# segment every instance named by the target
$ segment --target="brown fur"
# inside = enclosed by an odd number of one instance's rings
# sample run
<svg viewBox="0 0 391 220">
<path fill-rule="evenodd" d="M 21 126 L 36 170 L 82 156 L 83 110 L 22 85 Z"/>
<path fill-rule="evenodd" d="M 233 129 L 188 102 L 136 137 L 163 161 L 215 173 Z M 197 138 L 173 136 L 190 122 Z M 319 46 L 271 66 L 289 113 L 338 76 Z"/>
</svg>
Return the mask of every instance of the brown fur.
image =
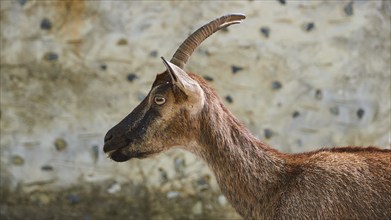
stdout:
<svg viewBox="0 0 391 220">
<path fill-rule="evenodd" d="M 296 154 L 283 154 L 271 148 L 251 135 L 249 131 L 227 110 L 212 88 L 210 88 L 204 80 L 195 75 L 190 75 L 193 79 L 197 80 L 206 93 L 207 103 L 200 116 L 199 123 L 198 146 L 194 151 L 206 161 L 214 172 L 222 191 L 238 212 L 247 219 L 391 219 L 391 150 L 372 147 L 365 148 L 359 147 L 350 147 L 323 149 L 311 152 Z"/>
</svg>

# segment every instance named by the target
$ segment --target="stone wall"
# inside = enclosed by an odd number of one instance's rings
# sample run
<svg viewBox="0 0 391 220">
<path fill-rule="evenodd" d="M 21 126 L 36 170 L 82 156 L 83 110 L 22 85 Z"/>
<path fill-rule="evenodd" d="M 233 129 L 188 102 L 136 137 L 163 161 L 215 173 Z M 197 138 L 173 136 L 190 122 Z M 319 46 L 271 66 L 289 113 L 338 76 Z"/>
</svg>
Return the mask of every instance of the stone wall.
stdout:
<svg viewBox="0 0 391 220">
<path fill-rule="evenodd" d="M 117 163 L 108 160 L 102 151 L 103 139 L 105 132 L 131 111 L 147 94 L 156 74 L 164 70 L 160 55 L 169 58 L 188 34 L 211 19 L 230 12 L 241 12 L 248 16 L 244 22 L 217 33 L 201 45 L 192 56 L 186 68 L 203 76 L 214 86 L 229 108 L 255 135 L 283 152 L 301 152 L 327 146 L 360 145 L 375 145 L 390 149 L 391 96 L 391 54 L 390 30 L 391 6 L 390 1 L 220 1 L 216 2 L 178 1 L 57 1 L 16 0 L 1 2 L 0 14 L 1 34 L 1 141 L 1 218 L 16 219 L 27 215 L 42 218 L 62 219 L 68 217 L 103 219 L 108 216 L 115 218 L 129 217 L 155 219 L 206 218 L 238 218 L 220 192 L 212 174 L 204 163 L 189 153 L 179 150 L 173 150 L 149 159 Z M 37 214 L 37 208 L 43 211 Z"/>
</svg>

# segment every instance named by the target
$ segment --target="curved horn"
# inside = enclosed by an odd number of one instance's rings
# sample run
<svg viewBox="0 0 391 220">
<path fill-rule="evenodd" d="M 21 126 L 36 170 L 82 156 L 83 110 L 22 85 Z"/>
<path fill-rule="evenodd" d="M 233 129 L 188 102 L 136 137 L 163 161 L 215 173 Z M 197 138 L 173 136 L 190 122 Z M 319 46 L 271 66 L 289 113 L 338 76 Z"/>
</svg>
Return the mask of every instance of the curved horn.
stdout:
<svg viewBox="0 0 391 220">
<path fill-rule="evenodd" d="M 207 38 L 214 33 L 219 30 L 232 24 L 242 23 L 240 22 L 247 17 L 242 14 L 233 13 L 235 14 L 228 14 L 214 20 L 203 26 L 191 34 L 179 47 L 173 56 L 170 62 L 173 63 L 182 69 L 183 69 L 188 59 L 196 48 Z"/>
</svg>

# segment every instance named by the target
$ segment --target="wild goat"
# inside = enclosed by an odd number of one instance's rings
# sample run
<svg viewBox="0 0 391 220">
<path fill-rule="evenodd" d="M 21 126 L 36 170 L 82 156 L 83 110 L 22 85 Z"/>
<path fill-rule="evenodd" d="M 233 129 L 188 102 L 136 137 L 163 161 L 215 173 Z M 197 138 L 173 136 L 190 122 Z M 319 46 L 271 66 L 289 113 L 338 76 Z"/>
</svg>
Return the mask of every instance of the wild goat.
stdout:
<svg viewBox="0 0 391 220">
<path fill-rule="evenodd" d="M 229 14 L 216 19 L 197 30 L 182 43 L 170 61 L 163 60 L 167 70 L 157 76 L 147 97 L 127 116 L 107 133 L 103 150 L 113 161 L 122 162 L 134 158 L 145 158 L 173 147 L 181 147 L 203 158 L 214 172 L 221 190 L 235 209 L 246 219 L 391 219 L 391 150 L 372 147 L 344 147 L 319 150 L 307 153 L 287 154 L 279 152 L 253 136 L 224 105 L 212 87 L 198 75 L 191 73 L 186 73 L 183 69 L 188 59 L 197 46 L 210 35 L 222 28 L 241 22 L 246 17 L 241 14 Z"/>
</svg>

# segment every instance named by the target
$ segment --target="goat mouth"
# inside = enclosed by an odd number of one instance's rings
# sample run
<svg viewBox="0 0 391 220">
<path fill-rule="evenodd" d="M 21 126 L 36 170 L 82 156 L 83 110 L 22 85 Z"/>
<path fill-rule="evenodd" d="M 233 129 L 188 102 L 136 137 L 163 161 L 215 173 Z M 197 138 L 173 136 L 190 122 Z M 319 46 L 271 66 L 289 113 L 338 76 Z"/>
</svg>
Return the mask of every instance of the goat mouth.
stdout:
<svg viewBox="0 0 391 220">
<path fill-rule="evenodd" d="M 131 157 L 123 152 L 123 149 L 126 148 L 127 145 L 123 146 L 118 146 L 118 144 L 113 144 L 112 142 L 108 141 L 106 142 L 105 143 L 103 149 L 104 153 L 106 153 L 110 159 L 111 159 L 117 162 L 124 162 L 130 159 L 131 159 Z"/>
<path fill-rule="evenodd" d="M 155 154 L 155 152 L 123 152 L 122 149 L 118 149 L 107 153 L 109 158 L 115 161 L 116 162 L 124 162 L 129 160 L 133 158 L 136 158 L 141 159 L 146 158 L 153 154 Z"/>
<path fill-rule="evenodd" d="M 138 151 L 134 151 L 130 150 L 129 144 L 119 146 L 108 141 L 104 144 L 103 151 L 109 156 L 107 157 L 117 162 L 124 162 L 134 158 L 142 159 L 150 156 L 158 152 L 150 151 L 143 151 L 145 152 Z M 125 148 L 129 148 L 127 151 Z"/>
<path fill-rule="evenodd" d="M 131 156 L 129 155 L 124 154 L 121 150 L 118 150 L 114 151 L 108 154 L 108 157 L 116 162 L 123 162 L 127 161 L 131 159 Z"/>
<path fill-rule="evenodd" d="M 106 141 L 104 144 L 103 151 L 108 154 L 112 153 L 110 152 L 118 151 L 126 147 L 128 145 L 123 143 L 122 144 L 116 143 L 111 142 L 113 141 Z"/>
</svg>

